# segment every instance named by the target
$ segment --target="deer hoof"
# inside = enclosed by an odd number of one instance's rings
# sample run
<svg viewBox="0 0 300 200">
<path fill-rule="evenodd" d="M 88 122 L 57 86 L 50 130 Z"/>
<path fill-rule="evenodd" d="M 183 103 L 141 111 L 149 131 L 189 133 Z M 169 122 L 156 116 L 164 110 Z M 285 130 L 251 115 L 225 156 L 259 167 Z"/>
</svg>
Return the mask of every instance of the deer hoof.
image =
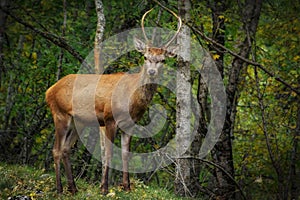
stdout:
<svg viewBox="0 0 300 200">
<path fill-rule="evenodd" d="M 129 186 L 128 187 L 124 187 L 124 191 L 128 192 L 132 191 L 131 190 Z"/>
<path fill-rule="evenodd" d="M 100 189 L 101 189 L 101 194 L 103 195 L 107 195 L 108 193 L 108 186 L 106 186 L 102 185 Z"/>
<path fill-rule="evenodd" d="M 106 189 L 101 189 L 101 194 L 103 195 L 107 195 L 108 194 L 108 190 Z"/>
<path fill-rule="evenodd" d="M 124 183 L 120 184 L 120 185 L 124 191 L 128 192 L 131 191 L 130 186 L 130 184 L 125 184 Z"/>
<path fill-rule="evenodd" d="M 69 188 L 68 191 L 73 195 L 74 195 L 79 191 L 75 188 Z"/>
</svg>

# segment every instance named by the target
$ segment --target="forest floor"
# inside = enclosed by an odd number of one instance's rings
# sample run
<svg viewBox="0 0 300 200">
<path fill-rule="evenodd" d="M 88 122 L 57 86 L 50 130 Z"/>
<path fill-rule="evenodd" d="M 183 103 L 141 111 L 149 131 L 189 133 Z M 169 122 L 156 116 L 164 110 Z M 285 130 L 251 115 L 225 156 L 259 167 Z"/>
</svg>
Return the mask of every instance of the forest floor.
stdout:
<svg viewBox="0 0 300 200">
<path fill-rule="evenodd" d="M 175 196 L 172 192 L 163 188 L 145 185 L 142 181 L 136 180 L 131 180 L 132 184 L 132 192 L 124 192 L 119 186 L 110 186 L 109 192 L 106 196 L 100 195 L 99 183 L 90 183 L 82 179 L 76 180 L 79 191 L 76 195 L 72 196 L 69 192 L 65 192 L 61 195 L 57 195 L 55 188 L 55 176 L 53 172 L 49 173 L 44 170 L 32 168 L 32 167 L 21 165 L 11 165 L 0 162 L 0 199 L 9 199 L 13 200 L 20 199 L 28 199 L 32 200 L 47 199 L 57 199 L 61 200 L 78 199 L 126 199 L 134 200 L 145 199 L 153 200 L 155 199 L 164 200 L 162 199 L 169 200 L 173 199 L 175 200 L 184 199 Z M 63 176 L 63 185 L 66 186 L 66 182 Z"/>
</svg>

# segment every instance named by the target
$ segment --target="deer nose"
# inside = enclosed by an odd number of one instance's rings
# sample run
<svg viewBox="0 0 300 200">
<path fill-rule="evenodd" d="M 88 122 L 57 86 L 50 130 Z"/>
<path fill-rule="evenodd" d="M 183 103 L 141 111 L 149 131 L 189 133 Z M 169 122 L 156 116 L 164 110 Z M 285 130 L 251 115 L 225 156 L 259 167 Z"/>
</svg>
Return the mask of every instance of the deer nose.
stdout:
<svg viewBox="0 0 300 200">
<path fill-rule="evenodd" d="M 148 73 L 150 76 L 154 76 L 156 74 L 156 70 L 152 69 L 150 69 L 149 71 L 148 69 Z"/>
</svg>

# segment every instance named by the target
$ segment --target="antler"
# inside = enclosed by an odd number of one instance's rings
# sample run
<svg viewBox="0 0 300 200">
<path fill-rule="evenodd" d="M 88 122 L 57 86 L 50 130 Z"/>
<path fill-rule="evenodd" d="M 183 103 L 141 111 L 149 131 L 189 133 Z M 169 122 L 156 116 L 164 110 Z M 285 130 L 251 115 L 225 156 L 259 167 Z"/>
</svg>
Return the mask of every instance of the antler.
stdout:
<svg viewBox="0 0 300 200">
<path fill-rule="evenodd" d="M 168 11 L 170 12 L 178 19 L 179 23 L 178 28 L 175 34 L 170 40 L 170 41 L 165 44 L 165 47 L 168 47 L 174 40 L 177 36 L 181 28 L 182 24 L 182 20 L 181 19 L 176 13 L 171 10 Z"/>
<path fill-rule="evenodd" d="M 169 46 L 174 40 L 177 36 L 180 30 L 182 25 L 182 21 L 180 17 L 174 12 L 171 10 L 168 11 L 170 12 L 178 19 L 179 23 L 178 28 L 175 34 L 170 40 L 170 41 L 165 44 L 164 46 L 165 48 Z M 145 39 L 148 44 L 149 40 L 146 35 L 144 28 L 144 20 L 147 14 L 153 10 L 153 8 L 149 10 L 143 15 L 141 22 L 141 26 L 144 36 Z"/>
<path fill-rule="evenodd" d="M 143 15 L 141 22 L 141 26 L 144 36 L 144 37 L 146 41 L 147 44 L 149 41 L 149 40 L 146 35 L 144 28 L 144 19 L 148 13 L 152 11 L 153 9 L 153 8 L 149 10 Z"/>
</svg>

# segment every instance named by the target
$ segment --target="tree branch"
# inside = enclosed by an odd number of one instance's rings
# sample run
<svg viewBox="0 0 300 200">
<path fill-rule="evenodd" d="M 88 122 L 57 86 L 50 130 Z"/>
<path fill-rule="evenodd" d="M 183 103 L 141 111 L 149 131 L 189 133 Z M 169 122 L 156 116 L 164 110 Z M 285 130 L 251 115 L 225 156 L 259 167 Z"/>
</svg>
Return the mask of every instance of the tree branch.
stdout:
<svg viewBox="0 0 300 200">
<path fill-rule="evenodd" d="M 262 65 L 261 64 L 254 61 L 248 59 L 242 56 L 241 56 L 233 51 L 218 43 L 214 40 L 210 38 L 203 33 L 199 30 L 190 25 L 188 25 L 195 33 L 199 34 L 202 38 L 218 47 L 226 52 L 227 52 L 233 56 L 238 58 L 243 61 L 253 66 L 255 66 L 262 70 L 264 72 L 271 77 L 275 78 L 275 80 L 276 80 L 284 85 L 290 89 L 298 95 L 300 95 L 300 91 L 299 91 L 284 80 L 268 70 Z"/>
<path fill-rule="evenodd" d="M 288 83 L 284 80 L 265 68 L 262 64 L 256 62 L 248 59 L 229 49 L 224 46 L 225 45 L 220 44 L 211 38 L 207 36 L 202 32 L 190 24 L 186 24 L 192 31 L 198 34 L 205 40 L 213 44 L 226 52 L 227 52 L 233 56 L 253 66 L 256 66 L 264 72 L 271 77 L 275 78 L 275 80 L 281 83 L 287 87 L 298 95 L 300 95 L 300 91 L 293 87 Z M 161 4 L 159 1 L 155 0 L 152 0 L 156 3 L 162 8 L 168 12 L 170 12 L 170 9 Z M 183 22 L 184 24 L 186 23 L 184 22 Z"/>
<path fill-rule="evenodd" d="M 12 18 L 17 22 L 28 28 L 44 38 L 56 45 L 64 49 L 70 53 L 72 55 L 86 67 L 89 67 L 88 62 L 87 64 L 83 57 L 83 56 L 72 47 L 68 44 L 66 40 L 51 33 L 41 31 L 41 30 L 35 28 L 35 27 L 28 23 L 24 21 L 20 18 L 15 15 L 8 10 L 7 10 L 2 7 L 0 7 L 1 10 Z"/>
</svg>

